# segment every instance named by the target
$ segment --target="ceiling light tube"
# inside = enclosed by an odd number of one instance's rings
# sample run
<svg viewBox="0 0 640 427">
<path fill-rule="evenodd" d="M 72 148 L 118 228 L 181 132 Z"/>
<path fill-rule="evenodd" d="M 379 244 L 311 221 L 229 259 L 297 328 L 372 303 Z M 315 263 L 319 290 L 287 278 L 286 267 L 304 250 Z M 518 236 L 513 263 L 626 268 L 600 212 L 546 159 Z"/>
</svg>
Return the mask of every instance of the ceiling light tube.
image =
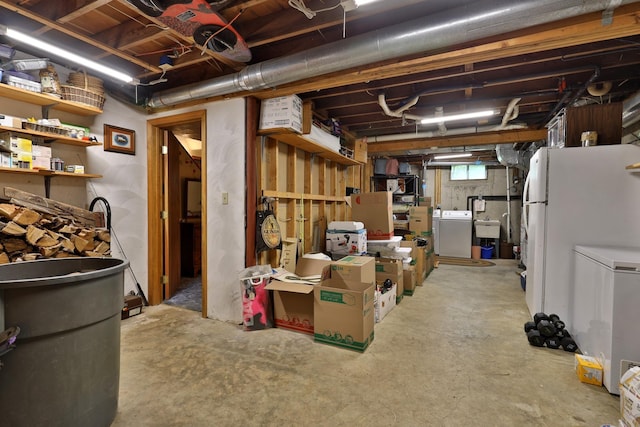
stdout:
<svg viewBox="0 0 640 427">
<path fill-rule="evenodd" d="M 435 160 L 440 160 L 445 159 L 460 158 L 471 157 L 473 153 L 467 152 L 463 153 L 455 153 L 449 154 L 437 155 L 432 158 Z"/>
<path fill-rule="evenodd" d="M 421 120 L 421 124 L 433 124 L 445 122 L 449 121 L 469 119 L 476 118 L 486 117 L 491 116 L 496 114 L 496 111 L 492 110 L 482 110 L 484 111 L 471 112 L 445 116 L 441 116 L 435 117 L 425 118 Z"/>
<path fill-rule="evenodd" d="M 137 84 L 136 80 L 131 76 L 109 67 L 88 59 L 76 54 L 20 32 L 7 27 L 0 28 L 0 34 L 3 34 L 10 38 L 46 52 L 48 55 L 57 56 L 98 72 L 127 83 Z"/>
<path fill-rule="evenodd" d="M 340 4 L 341 4 L 345 11 L 346 12 L 352 11 L 361 6 L 378 1 L 379 0 L 342 0 Z"/>
</svg>

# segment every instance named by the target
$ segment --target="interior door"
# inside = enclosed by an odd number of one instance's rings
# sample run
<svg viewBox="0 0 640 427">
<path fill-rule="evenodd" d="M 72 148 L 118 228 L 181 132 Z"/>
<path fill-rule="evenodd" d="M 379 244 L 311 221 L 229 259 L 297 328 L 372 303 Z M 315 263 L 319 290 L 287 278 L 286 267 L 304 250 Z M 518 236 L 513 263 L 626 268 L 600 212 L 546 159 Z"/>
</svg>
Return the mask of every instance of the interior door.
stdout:
<svg viewBox="0 0 640 427">
<path fill-rule="evenodd" d="M 181 206 L 175 201 L 180 199 L 179 152 L 178 142 L 171 132 L 165 131 L 164 136 L 163 161 L 163 243 L 164 247 L 163 256 L 163 287 L 164 299 L 170 299 L 177 291 L 180 284 L 180 261 L 181 257 L 180 250 L 180 228 Z"/>
</svg>

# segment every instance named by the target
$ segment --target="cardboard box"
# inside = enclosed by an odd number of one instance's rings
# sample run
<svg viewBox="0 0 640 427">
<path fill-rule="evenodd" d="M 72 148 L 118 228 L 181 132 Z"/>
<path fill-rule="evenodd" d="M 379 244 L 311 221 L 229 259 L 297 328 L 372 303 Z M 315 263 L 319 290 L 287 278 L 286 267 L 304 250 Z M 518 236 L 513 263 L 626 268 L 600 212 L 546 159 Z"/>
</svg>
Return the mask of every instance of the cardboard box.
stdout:
<svg viewBox="0 0 640 427">
<path fill-rule="evenodd" d="M 403 270 L 403 285 L 404 287 L 403 294 L 411 296 L 414 294 L 416 286 L 417 277 L 416 273 L 416 269 L 414 265 L 411 265 Z"/>
<path fill-rule="evenodd" d="M 367 163 L 368 159 L 367 158 L 367 144 L 366 139 L 356 139 L 354 146 L 354 160 L 363 163 Z"/>
<path fill-rule="evenodd" d="M 347 256 L 339 260 L 332 262 L 330 266 L 330 276 L 333 278 L 339 278 L 346 281 L 375 284 L 376 278 L 375 258 L 364 256 Z"/>
<path fill-rule="evenodd" d="M 620 380 L 619 386 L 620 396 L 620 406 L 621 418 L 625 426 L 632 427 L 640 427 L 640 367 L 632 367 L 623 374 Z"/>
<path fill-rule="evenodd" d="M 375 268 L 376 270 L 376 286 L 381 287 L 386 279 L 390 279 L 393 283 L 397 284 L 396 292 L 396 296 L 400 296 L 403 295 L 404 289 L 403 262 L 399 259 L 381 258 L 376 258 Z"/>
<path fill-rule="evenodd" d="M 314 287 L 314 322 L 315 328 L 314 341 L 361 352 L 365 351 L 374 339 L 374 284 L 349 281 L 345 281 L 338 277 L 330 277 Z"/>
<path fill-rule="evenodd" d="M 65 167 L 65 172 L 70 173 L 84 174 L 84 166 L 82 165 L 68 165 L 66 166 Z"/>
<path fill-rule="evenodd" d="M 419 233 L 426 232 L 432 233 L 432 224 L 433 208 L 429 206 L 412 206 L 409 210 L 409 229 L 413 232 Z"/>
<path fill-rule="evenodd" d="M 17 152 L 25 152 L 32 153 L 32 142 L 30 139 L 19 136 L 20 135 L 12 132 L 0 132 L 0 150 L 4 151 Z"/>
<path fill-rule="evenodd" d="M 363 222 L 367 231 L 367 238 L 370 240 L 387 240 L 393 237 L 393 231 L 392 192 L 372 192 L 368 193 L 362 193 L 351 195 L 352 220 Z"/>
<path fill-rule="evenodd" d="M 273 291 L 274 322 L 276 327 L 313 335 L 314 331 L 314 300 L 313 291 L 314 285 L 296 283 L 292 283 L 276 280 L 272 280 L 264 289 Z M 313 276 L 321 276 L 324 268 L 330 265 L 331 261 L 327 260 L 301 257 L 298 261 L 295 270 L 295 275 L 302 278 Z"/>
<path fill-rule="evenodd" d="M 51 147 L 42 145 L 34 144 L 33 143 L 31 147 L 32 149 L 32 156 L 48 157 L 52 157 L 52 151 Z"/>
<path fill-rule="evenodd" d="M 397 285 L 394 284 L 391 289 L 387 290 L 384 294 L 380 291 L 376 290 L 374 298 L 374 314 L 375 323 L 381 322 L 386 316 L 396 305 Z"/>
<path fill-rule="evenodd" d="M 263 100 L 261 104 L 260 121 L 259 130 L 280 129 L 285 129 L 293 131 L 297 133 L 302 133 L 302 101 L 297 95 L 291 95 Z"/>
<path fill-rule="evenodd" d="M 295 273 L 297 276 L 302 277 L 314 276 L 315 275 L 321 276 L 325 267 L 330 265 L 333 261 L 329 260 L 312 258 L 308 258 L 303 256 L 304 257 L 299 258 L 296 264 Z"/>
<path fill-rule="evenodd" d="M 432 206 L 431 199 L 431 197 L 427 197 L 419 196 L 418 199 L 418 206 L 425 206 L 427 207 Z"/>
<path fill-rule="evenodd" d="M 401 240 L 400 242 L 400 246 L 403 247 L 407 248 L 411 248 L 410 256 L 414 261 L 417 257 L 417 245 L 416 241 L 412 240 Z"/>
<path fill-rule="evenodd" d="M 33 155 L 32 158 L 32 168 L 35 169 L 39 169 L 50 170 L 51 166 L 51 157 Z"/>
<path fill-rule="evenodd" d="M 435 252 L 432 250 L 426 253 L 426 261 L 425 276 L 428 277 L 435 267 Z"/>
<path fill-rule="evenodd" d="M 416 249 L 415 267 L 416 269 L 416 282 L 417 286 L 422 286 L 423 282 L 426 277 L 426 253 L 425 246 L 417 246 Z"/>
<path fill-rule="evenodd" d="M 28 169 L 32 169 L 32 156 L 31 152 L 12 151 L 10 154 L 11 163 L 10 167 L 13 168 Z"/>
<path fill-rule="evenodd" d="M 143 305 L 142 297 L 137 295 L 128 295 L 124 297 L 124 306 L 122 310 L 121 317 L 121 321 L 128 318 L 142 313 L 142 309 Z"/>
<path fill-rule="evenodd" d="M 579 379 L 582 382 L 595 385 L 602 385 L 603 373 L 602 367 L 595 357 L 588 356 L 579 354 L 575 354 L 575 369 Z"/>
<path fill-rule="evenodd" d="M 20 129 L 22 128 L 22 119 L 20 118 L 15 117 L 7 115 L 4 115 L 0 114 L 0 126 L 17 128 Z"/>
<path fill-rule="evenodd" d="M 288 271 L 295 271 L 296 267 L 296 261 L 298 240 L 295 238 L 282 238 L 282 246 L 280 260 L 280 266 L 284 268 Z"/>
<path fill-rule="evenodd" d="M 360 230 L 353 231 L 345 230 L 327 230 L 326 235 L 326 250 L 335 255 L 364 255 L 367 251 L 367 232 L 365 228 Z"/>
<path fill-rule="evenodd" d="M 11 166 L 11 154 L 8 152 L 0 152 L 0 167 L 10 168 Z"/>
<path fill-rule="evenodd" d="M 273 280 L 264 288 L 273 291 L 274 322 L 276 327 L 303 333 L 310 334 L 314 334 L 314 302 L 313 293 L 314 285 L 284 282 L 277 280 Z"/>
</svg>

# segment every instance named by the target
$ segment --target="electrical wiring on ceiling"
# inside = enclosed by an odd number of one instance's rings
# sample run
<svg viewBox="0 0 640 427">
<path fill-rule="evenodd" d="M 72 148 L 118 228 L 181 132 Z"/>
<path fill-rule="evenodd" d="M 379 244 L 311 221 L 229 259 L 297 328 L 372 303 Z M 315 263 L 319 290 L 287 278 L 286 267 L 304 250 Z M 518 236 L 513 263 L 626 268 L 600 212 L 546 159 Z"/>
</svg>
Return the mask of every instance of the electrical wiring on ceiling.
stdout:
<svg viewBox="0 0 640 427">
<path fill-rule="evenodd" d="M 304 0 L 288 0 L 288 4 L 293 8 L 301 12 L 309 19 L 314 18 L 318 13 L 333 10 L 339 7 L 342 2 L 340 1 L 334 6 L 322 9 L 316 10 L 312 10 L 305 5 Z"/>
</svg>

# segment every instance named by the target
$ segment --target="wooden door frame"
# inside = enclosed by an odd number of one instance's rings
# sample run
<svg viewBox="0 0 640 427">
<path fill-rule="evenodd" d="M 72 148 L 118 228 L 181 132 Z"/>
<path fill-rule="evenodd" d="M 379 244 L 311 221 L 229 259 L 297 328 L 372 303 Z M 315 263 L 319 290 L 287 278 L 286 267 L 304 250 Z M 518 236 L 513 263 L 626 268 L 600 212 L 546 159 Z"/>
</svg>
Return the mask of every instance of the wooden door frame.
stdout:
<svg viewBox="0 0 640 427">
<path fill-rule="evenodd" d="M 207 317 L 207 238 L 207 221 L 206 196 L 207 192 L 206 177 L 206 109 L 154 119 L 147 121 L 147 174 L 148 224 L 148 300 L 151 305 L 157 305 L 163 302 L 162 268 L 163 264 L 163 242 L 162 233 L 163 225 L 160 213 L 163 206 L 162 190 L 163 180 L 163 173 L 162 144 L 164 140 L 163 132 L 165 128 L 187 122 L 200 121 L 202 142 L 201 178 L 202 184 L 202 245 L 201 251 L 202 259 L 202 316 Z"/>
</svg>

